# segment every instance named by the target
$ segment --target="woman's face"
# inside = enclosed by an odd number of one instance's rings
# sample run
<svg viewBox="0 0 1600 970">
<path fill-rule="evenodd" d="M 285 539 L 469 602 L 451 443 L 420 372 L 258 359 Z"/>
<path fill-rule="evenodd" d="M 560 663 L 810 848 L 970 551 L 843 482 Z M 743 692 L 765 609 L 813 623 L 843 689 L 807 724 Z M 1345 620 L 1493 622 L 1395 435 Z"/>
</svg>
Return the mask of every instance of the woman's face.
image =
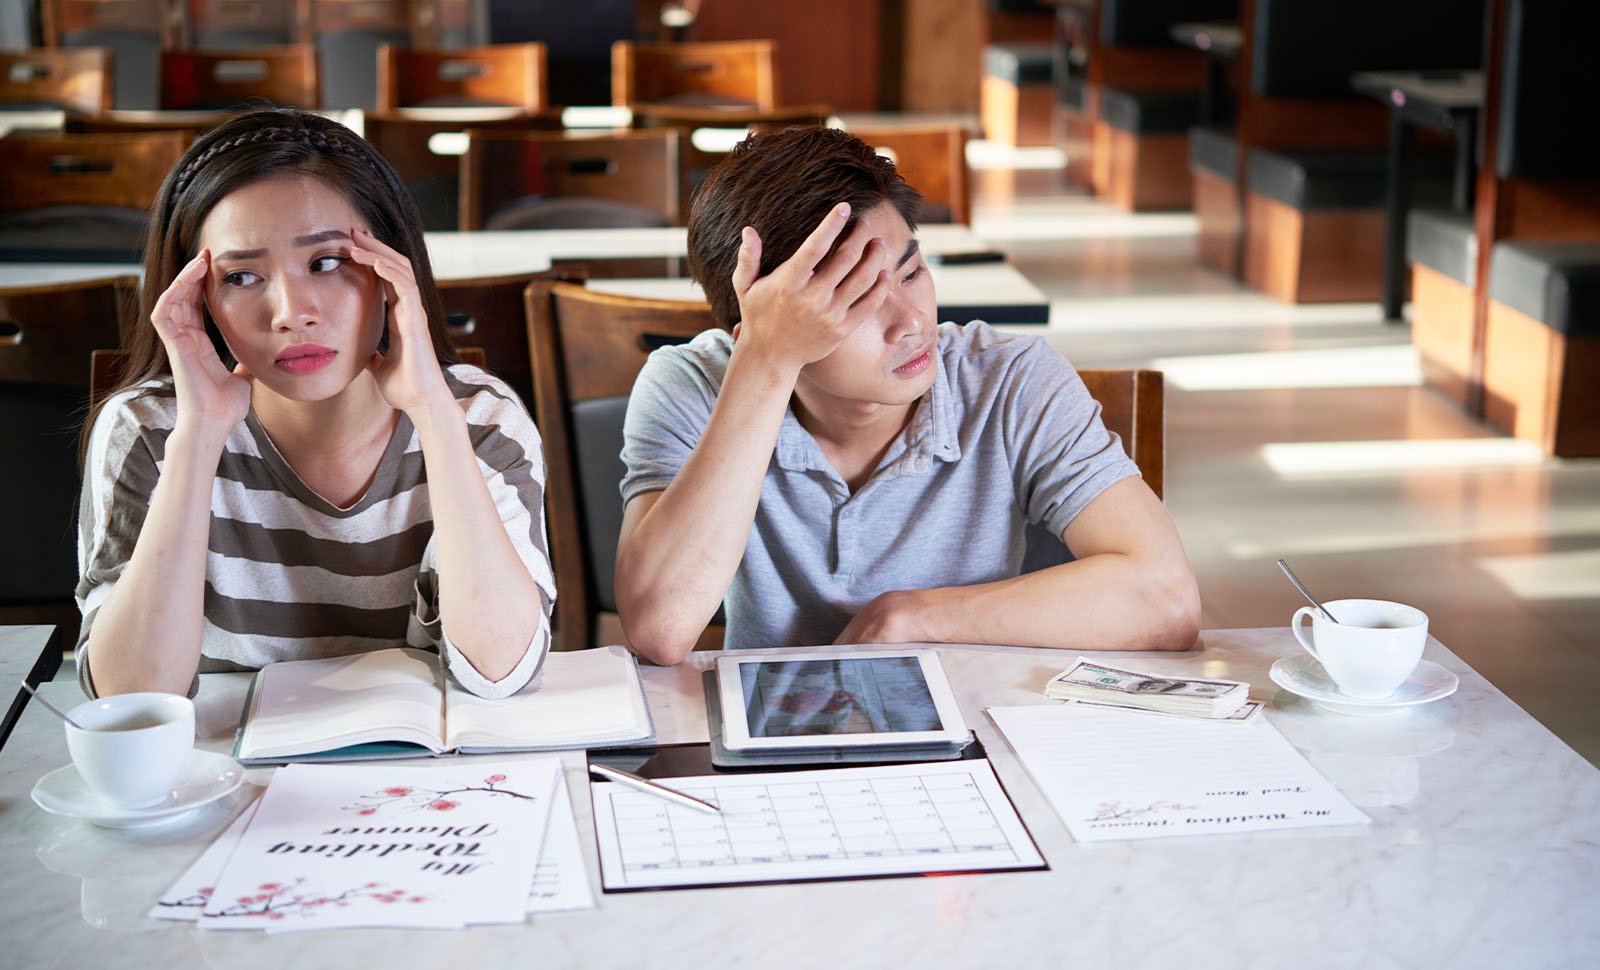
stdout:
<svg viewBox="0 0 1600 970">
<path fill-rule="evenodd" d="M 262 386 L 286 399 L 303 402 L 322 401 L 339 394 L 364 372 L 381 336 L 385 313 L 382 284 L 373 272 L 350 259 L 352 227 L 370 229 L 342 194 L 314 176 L 287 173 L 248 184 L 228 194 L 210 211 L 200 230 L 199 247 L 210 252 L 209 274 L 205 282 L 205 302 L 229 349 Z"/>
</svg>

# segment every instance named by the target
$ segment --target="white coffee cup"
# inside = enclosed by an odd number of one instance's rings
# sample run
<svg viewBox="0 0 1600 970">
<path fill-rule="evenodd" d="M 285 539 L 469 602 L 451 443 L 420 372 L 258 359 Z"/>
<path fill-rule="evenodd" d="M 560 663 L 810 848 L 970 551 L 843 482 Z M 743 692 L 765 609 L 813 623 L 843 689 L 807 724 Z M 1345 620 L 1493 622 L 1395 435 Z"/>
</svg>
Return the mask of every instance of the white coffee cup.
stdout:
<svg viewBox="0 0 1600 970">
<path fill-rule="evenodd" d="M 1352 698 L 1375 699 L 1390 696 L 1419 664 L 1427 638 L 1428 618 L 1422 611 L 1400 603 L 1366 599 L 1331 600 L 1323 605 L 1339 620 L 1334 622 L 1312 607 L 1303 607 L 1295 612 L 1291 625 L 1299 644 L 1322 664 L 1341 692 Z M 1311 638 L 1305 636 L 1302 618 L 1308 615 L 1312 617 Z"/>
<path fill-rule="evenodd" d="M 112 805 L 127 809 L 152 808 L 170 796 L 183 776 L 194 745 L 195 717 L 193 701 L 178 695 L 151 692 L 114 695 L 86 702 L 72 709 L 68 715 L 83 728 L 65 725 L 69 753 L 81 777 L 96 794 Z"/>
</svg>

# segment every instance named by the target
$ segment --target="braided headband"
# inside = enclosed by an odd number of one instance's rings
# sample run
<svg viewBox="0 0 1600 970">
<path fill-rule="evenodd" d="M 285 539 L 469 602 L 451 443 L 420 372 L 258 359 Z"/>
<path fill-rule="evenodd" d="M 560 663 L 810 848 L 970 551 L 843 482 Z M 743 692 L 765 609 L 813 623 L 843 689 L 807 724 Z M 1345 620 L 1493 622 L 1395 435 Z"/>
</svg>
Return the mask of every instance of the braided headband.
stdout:
<svg viewBox="0 0 1600 970">
<path fill-rule="evenodd" d="M 322 151 L 339 153 L 365 161 L 377 174 L 382 174 L 367 147 L 335 134 L 301 127 L 272 127 L 258 129 L 213 144 L 182 169 L 174 181 L 170 197 L 174 202 L 197 174 L 218 155 L 236 147 L 264 142 L 302 142 Z"/>
</svg>

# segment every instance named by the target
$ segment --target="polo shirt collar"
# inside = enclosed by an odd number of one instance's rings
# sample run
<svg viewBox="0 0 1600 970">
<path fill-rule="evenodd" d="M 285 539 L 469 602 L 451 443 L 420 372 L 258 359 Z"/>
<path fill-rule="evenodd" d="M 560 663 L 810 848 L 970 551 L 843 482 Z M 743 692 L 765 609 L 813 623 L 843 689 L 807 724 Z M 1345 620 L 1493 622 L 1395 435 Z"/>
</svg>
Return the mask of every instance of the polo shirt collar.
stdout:
<svg viewBox="0 0 1600 970">
<path fill-rule="evenodd" d="M 885 470 L 896 474 L 927 471 L 933 458 L 953 462 L 961 457 L 958 423 L 955 412 L 955 396 L 942 355 L 936 350 L 936 377 L 929 390 L 916 402 L 914 414 L 903 444 L 891 445 Z M 785 413 L 775 449 L 775 456 L 780 467 L 790 472 L 833 471 L 832 466 L 813 437 L 799 422 L 791 406 Z"/>
</svg>

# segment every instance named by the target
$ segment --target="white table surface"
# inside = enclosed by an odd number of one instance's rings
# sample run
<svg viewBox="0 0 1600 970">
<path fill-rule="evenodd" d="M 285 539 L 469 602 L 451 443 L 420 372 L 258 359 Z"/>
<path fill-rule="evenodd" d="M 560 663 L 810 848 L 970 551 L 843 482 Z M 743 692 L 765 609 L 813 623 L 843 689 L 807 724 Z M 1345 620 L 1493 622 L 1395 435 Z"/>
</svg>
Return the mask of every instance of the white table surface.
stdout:
<svg viewBox="0 0 1600 970">
<path fill-rule="evenodd" d="M 940 648 L 957 697 L 1049 864 L 1051 871 L 603 895 L 595 910 L 533 917 L 526 926 L 441 931 L 341 931 L 271 936 L 212 931 L 145 918 L 146 910 L 270 775 L 255 769 L 241 794 L 174 828 L 141 834 L 107 831 L 35 809 L 27 793 L 39 775 L 68 762 L 60 724 L 38 705 L 30 705 L 0 760 L 0 921 L 5 941 L 0 963 L 21 967 L 428 968 L 485 966 L 751 968 L 939 967 L 1428 968 L 1600 967 L 1600 773 L 1434 640 L 1425 655 L 1463 678 L 1457 695 L 1391 718 L 1359 719 L 1329 713 L 1278 690 L 1266 676 L 1271 660 L 1298 650 L 1286 629 L 1207 631 L 1200 648 L 1182 654 L 1121 654 L 1128 664 L 1159 671 L 1246 679 L 1270 706 L 1266 715 L 1336 786 L 1374 818 L 1371 828 L 1077 845 L 981 711 L 987 704 L 1051 704 L 1038 692 L 1076 653 L 1018 648 Z M 663 743 L 705 738 L 699 673 L 715 655 L 698 654 L 682 667 L 645 669 L 648 699 Z M 227 749 L 248 677 L 221 673 L 202 677 L 198 724 L 204 747 Z M 592 886 L 598 883 L 582 754 L 563 754 Z M 80 699 L 69 664 L 45 693 L 62 705 Z"/>
<path fill-rule="evenodd" d="M 426 235 L 436 279 L 454 280 L 541 272 L 550 269 L 552 259 L 592 257 L 672 257 L 686 254 L 686 230 L 678 226 L 660 229 L 437 232 Z M 1049 299 L 1009 262 L 931 267 L 940 307 L 953 312 L 940 314 L 941 320 L 962 316 L 963 324 L 971 316 L 960 309 L 978 307 L 993 309 L 985 315 L 992 324 L 1039 323 L 1048 320 Z M 0 262 L 0 287 L 94 280 L 141 272 L 138 264 Z M 589 286 L 598 290 L 667 299 L 703 299 L 697 288 L 685 279 L 595 280 Z M 919 228 L 919 243 L 930 253 L 971 252 L 990 248 L 964 225 L 936 224 Z"/>
<path fill-rule="evenodd" d="M 51 625 L 16 625 L 12 626 L 0 626 L 0 705 L 9 705 L 11 699 L 20 688 L 20 682 L 33 667 L 53 630 Z"/>
</svg>

